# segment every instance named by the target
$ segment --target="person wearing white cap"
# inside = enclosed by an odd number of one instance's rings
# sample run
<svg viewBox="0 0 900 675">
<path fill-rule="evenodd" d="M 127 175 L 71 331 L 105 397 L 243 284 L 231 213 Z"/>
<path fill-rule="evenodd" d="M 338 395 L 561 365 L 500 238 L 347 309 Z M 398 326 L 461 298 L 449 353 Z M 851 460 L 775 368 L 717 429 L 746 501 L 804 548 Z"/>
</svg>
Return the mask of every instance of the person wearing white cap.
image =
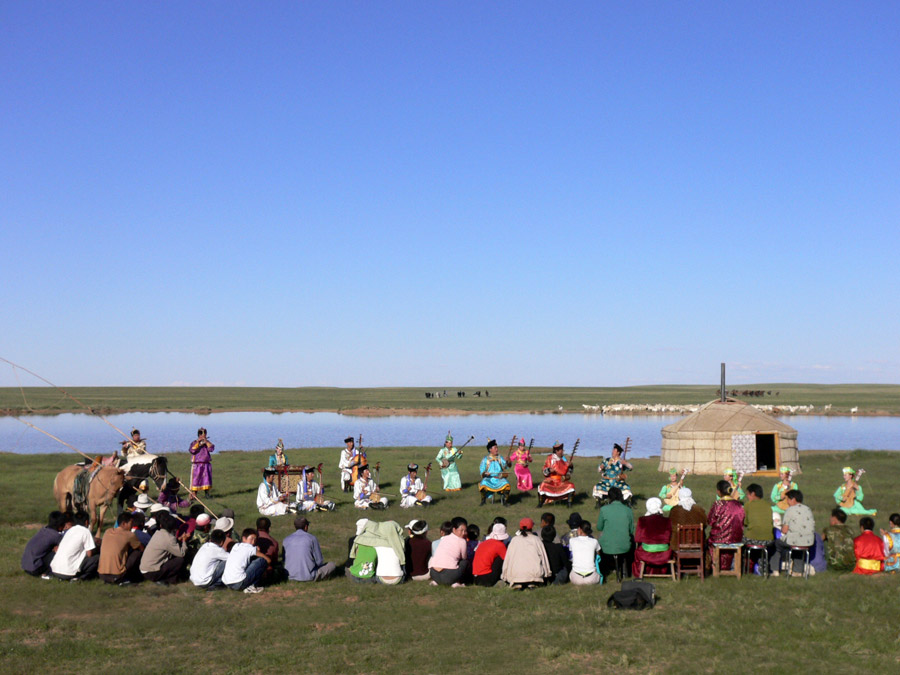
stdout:
<svg viewBox="0 0 900 675">
<path fill-rule="evenodd" d="M 418 468 L 417 464 L 412 463 L 408 465 L 408 473 L 400 479 L 401 508 L 407 508 L 418 506 L 425 506 L 431 504 L 433 498 L 429 495 L 425 495 L 419 500 L 418 493 L 425 490 L 425 486 L 422 481 L 417 475 Z M 427 479 L 427 474 L 430 470 L 430 464 L 426 471 L 426 481 Z"/>
<path fill-rule="evenodd" d="M 632 574 L 635 578 L 639 577 L 642 564 L 646 567 L 655 567 L 654 572 L 666 572 L 668 563 L 671 558 L 670 541 L 672 533 L 672 523 L 663 513 L 663 504 L 661 499 L 656 496 L 647 500 L 645 515 L 639 518 L 636 525 L 634 537 L 635 545 L 634 558 L 632 564 Z"/>
</svg>

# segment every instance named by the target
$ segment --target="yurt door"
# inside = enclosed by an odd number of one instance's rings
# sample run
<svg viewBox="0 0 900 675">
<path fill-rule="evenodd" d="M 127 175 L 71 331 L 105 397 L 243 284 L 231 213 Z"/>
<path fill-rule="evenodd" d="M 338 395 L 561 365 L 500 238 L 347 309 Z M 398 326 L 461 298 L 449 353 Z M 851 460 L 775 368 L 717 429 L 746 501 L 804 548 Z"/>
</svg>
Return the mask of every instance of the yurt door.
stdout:
<svg viewBox="0 0 900 675">
<path fill-rule="evenodd" d="M 732 436 L 732 466 L 736 471 L 748 474 L 760 472 L 776 472 L 779 464 L 779 451 L 777 434 L 769 433 L 758 433 L 754 434 L 737 434 Z"/>
</svg>

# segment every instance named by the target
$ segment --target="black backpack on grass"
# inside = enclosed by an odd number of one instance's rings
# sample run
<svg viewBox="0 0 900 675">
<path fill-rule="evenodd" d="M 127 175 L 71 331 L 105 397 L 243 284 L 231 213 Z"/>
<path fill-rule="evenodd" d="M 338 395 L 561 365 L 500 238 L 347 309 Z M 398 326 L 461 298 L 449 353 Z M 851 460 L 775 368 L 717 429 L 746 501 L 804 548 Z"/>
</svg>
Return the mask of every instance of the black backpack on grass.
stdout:
<svg viewBox="0 0 900 675">
<path fill-rule="evenodd" d="M 622 583 L 621 589 L 610 596 L 607 602 L 607 607 L 615 609 L 623 609 L 642 610 L 654 607 L 656 601 L 655 588 L 653 584 L 641 581 L 627 581 Z"/>
</svg>

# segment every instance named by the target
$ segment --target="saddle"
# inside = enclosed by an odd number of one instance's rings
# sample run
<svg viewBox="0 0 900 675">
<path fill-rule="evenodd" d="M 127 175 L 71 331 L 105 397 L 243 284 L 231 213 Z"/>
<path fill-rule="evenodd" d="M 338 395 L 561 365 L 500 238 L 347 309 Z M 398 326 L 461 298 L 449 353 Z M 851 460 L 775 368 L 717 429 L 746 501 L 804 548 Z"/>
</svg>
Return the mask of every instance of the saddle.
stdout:
<svg viewBox="0 0 900 675">
<path fill-rule="evenodd" d="M 88 496 L 91 482 L 104 465 L 95 461 L 92 465 L 83 467 L 75 476 L 73 481 L 72 494 L 73 505 L 76 510 L 85 510 L 88 503 Z"/>
</svg>

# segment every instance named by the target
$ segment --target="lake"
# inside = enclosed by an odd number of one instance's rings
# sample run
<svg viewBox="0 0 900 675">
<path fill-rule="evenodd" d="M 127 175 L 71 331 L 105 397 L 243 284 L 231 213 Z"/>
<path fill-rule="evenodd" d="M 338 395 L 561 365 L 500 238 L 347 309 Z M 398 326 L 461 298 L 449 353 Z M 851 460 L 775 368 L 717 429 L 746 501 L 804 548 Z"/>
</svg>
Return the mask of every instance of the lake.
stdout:
<svg viewBox="0 0 900 675">
<path fill-rule="evenodd" d="M 159 454 L 186 452 L 200 425 L 206 427 L 217 450 L 271 450 L 281 437 L 287 448 L 342 447 L 345 436 L 362 434 L 366 448 L 415 446 L 440 447 L 449 428 L 460 446 L 471 434 L 476 437 L 469 446 L 483 448 L 489 435 L 505 448 L 514 434 L 534 439 L 536 447 L 549 447 L 558 439 L 570 450 L 576 438 L 582 438 L 578 453 L 587 456 L 608 455 L 612 444 L 631 436 L 633 457 L 647 457 L 660 454 L 661 428 L 678 420 L 681 416 L 645 416 L 550 414 L 465 415 L 440 417 L 414 416 L 357 417 L 325 412 L 299 413 L 228 412 L 203 415 L 183 413 L 132 413 L 107 417 L 111 423 L 128 433 L 134 425 L 148 441 L 148 451 Z M 853 449 L 900 450 L 900 417 L 854 417 L 796 416 L 781 418 L 798 430 L 799 449 L 836 450 Z M 22 418 L 89 454 L 108 454 L 118 447 L 123 437 L 97 417 L 83 414 L 52 415 Z M 27 454 L 66 452 L 67 447 L 12 418 L 1 418 L 0 423 L 0 451 Z"/>
</svg>

